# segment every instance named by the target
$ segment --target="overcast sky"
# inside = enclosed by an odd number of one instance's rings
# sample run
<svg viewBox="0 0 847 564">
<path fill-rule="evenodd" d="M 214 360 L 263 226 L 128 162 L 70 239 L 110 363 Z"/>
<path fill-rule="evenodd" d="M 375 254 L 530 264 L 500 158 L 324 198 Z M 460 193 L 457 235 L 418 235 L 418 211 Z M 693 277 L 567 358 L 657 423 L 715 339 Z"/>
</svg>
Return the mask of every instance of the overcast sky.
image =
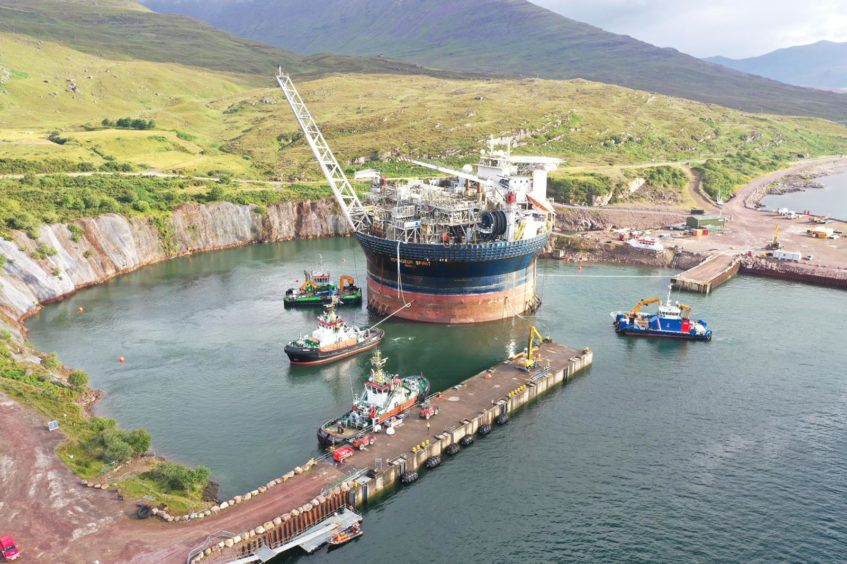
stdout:
<svg viewBox="0 0 847 564">
<path fill-rule="evenodd" d="M 721 55 L 738 58 L 760 55 L 778 48 L 811 43 L 824 39 L 835 41 L 847 41 L 847 0 L 562 0 L 529 0 L 534 3 L 576 20 L 588 23 L 612 32 L 628 35 L 661 47 L 672 47 L 698 57 Z"/>
</svg>

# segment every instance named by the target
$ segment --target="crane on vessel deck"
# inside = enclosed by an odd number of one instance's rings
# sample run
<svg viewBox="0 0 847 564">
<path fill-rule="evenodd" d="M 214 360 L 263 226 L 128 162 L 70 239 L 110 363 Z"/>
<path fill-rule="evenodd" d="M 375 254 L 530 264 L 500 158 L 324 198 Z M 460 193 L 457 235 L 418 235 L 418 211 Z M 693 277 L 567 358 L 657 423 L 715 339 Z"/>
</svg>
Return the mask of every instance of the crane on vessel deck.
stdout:
<svg viewBox="0 0 847 564">
<path fill-rule="evenodd" d="M 306 139 L 328 182 L 347 222 L 354 231 L 358 231 L 370 222 L 366 207 L 360 202 L 359 198 L 335 157 L 316 123 L 294 85 L 289 75 L 284 73 L 281 67 L 277 71 L 276 79 L 284 94 Z"/>
<path fill-rule="evenodd" d="M 661 302 L 661 299 L 658 297 L 653 297 L 651 298 L 643 299 L 638 302 L 635 307 L 631 310 L 630 315 L 635 317 L 642 308 L 648 305 Z"/>
</svg>

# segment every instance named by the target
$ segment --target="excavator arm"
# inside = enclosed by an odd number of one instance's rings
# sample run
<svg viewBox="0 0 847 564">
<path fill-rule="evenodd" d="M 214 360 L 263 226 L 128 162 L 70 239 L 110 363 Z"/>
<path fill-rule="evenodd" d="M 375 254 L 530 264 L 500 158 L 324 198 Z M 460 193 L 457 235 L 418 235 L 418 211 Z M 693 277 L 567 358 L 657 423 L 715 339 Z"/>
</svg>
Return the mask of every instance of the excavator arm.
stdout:
<svg viewBox="0 0 847 564">
<path fill-rule="evenodd" d="M 339 282 L 339 290 L 343 290 L 349 285 L 350 287 L 354 286 L 354 280 L 352 276 L 348 275 L 341 275 Z M 344 283 L 347 282 L 347 285 Z"/>
<path fill-rule="evenodd" d="M 526 351 L 517 354 L 512 357 L 516 362 L 517 367 L 526 371 L 530 371 L 541 358 L 539 352 L 539 348 L 542 343 L 551 341 L 550 337 L 543 337 L 535 326 L 530 326 L 528 344 Z"/>
<path fill-rule="evenodd" d="M 638 314 L 641 309 L 646 306 L 654 303 L 658 303 L 662 300 L 658 297 L 651 297 L 653 298 L 643 299 L 631 310 L 630 315 L 634 316 Z"/>
<path fill-rule="evenodd" d="M 691 306 L 686 304 L 678 304 L 679 309 L 680 307 L 681 313 L 681 317 L 684 319 L 688 319 L 691 311 Z"/>
</svg>

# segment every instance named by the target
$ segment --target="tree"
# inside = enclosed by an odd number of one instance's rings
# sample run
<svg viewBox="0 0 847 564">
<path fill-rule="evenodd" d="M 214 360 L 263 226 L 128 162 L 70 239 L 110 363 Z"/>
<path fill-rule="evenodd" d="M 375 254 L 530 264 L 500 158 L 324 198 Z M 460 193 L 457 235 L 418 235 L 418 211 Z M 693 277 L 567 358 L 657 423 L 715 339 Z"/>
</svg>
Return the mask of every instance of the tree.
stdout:
<svg viewBox="0 0 847 564">
<path fill-rule="evenodd" d="M 89 382 L 89 378 L 86 372 L 79 370 L 74 370 L 68 377 L 68 382 L 74 389 L 78 390 L 82 390 L 87 387 Z"/>
<path fill-rule="evenodd" d="M 141 454 L 145 452 L 150 448 L 152 441 L 151 435 L 147 430 L 139 428 L 127 433 L 126 438 L 126 442 L 131 446 L 134 453 L 137 454 Z"/>
<path fill-rule="evenodd" d="M 219 201 L 223 200 L 226 193 L 225 189 L 221 185 L 216 185 L 208 190 L 206 197 L 207 201 Z"/>
<path fill-rule="evenodd" d="M 106 461 L 117 464 L 125 462 L 131 458 L 133 454 L 131 446 L 124 441 L 116 440 L 118 441 L 111 442 L 106 446 L 103 457 Z"/>
</svg>

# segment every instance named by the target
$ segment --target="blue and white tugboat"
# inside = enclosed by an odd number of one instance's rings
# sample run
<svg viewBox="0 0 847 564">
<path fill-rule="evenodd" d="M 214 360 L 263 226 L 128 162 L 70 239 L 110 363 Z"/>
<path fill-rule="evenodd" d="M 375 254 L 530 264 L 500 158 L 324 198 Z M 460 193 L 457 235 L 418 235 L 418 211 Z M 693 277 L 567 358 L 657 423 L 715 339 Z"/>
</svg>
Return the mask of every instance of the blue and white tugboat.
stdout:
<svg viewBox="0 0 847 564">
<path fill-rule="evenodd" d="M 704 320 L 693 321 L 689 317 L 691 310 L 689 305 L 671 302 L 671 291 L 669 287 L 667 300 L 663 303 L 659 297 L 655 297 L 641 300 L 632 310 L 615 312 L 611 314 L 614 320 L 613 324 L 617 333 L 621 335 L 655 337 L 702 341 L 710 341 L 712 337 L 712 331 Z M 659 303 L 659 307 L 656 313 L 641 312 L 641 308 L 654 303 Z"/>
</svg>

